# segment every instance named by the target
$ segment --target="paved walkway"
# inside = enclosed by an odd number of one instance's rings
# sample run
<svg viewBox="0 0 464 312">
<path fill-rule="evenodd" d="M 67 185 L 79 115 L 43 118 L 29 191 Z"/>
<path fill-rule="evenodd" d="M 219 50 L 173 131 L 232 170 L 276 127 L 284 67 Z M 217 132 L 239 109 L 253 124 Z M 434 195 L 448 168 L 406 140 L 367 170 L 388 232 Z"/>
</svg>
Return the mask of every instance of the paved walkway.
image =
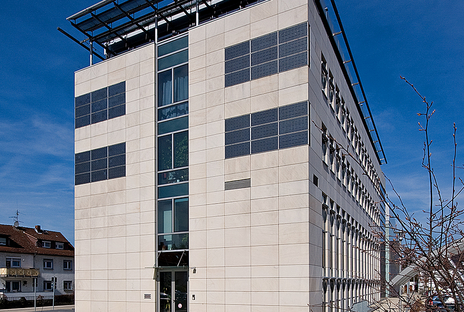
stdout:
<svg viewBox="0 0 464 312">
<path fill-rule="evenodd" d="M 74 305 L 65 305 L 61 306 L 55 306 L 54 310 L 53 311 L 53 307 L 49 306 L 41 307 L 37 307 L 36 310 L 32 307 L 33 308 L 22 308 L 6 309 L 0 311 L 9 312 L 30 312 L 39 311 L 37 312 L 46 311 L 65 312 L 69 312 L 74 311 Z"/>
</svg>

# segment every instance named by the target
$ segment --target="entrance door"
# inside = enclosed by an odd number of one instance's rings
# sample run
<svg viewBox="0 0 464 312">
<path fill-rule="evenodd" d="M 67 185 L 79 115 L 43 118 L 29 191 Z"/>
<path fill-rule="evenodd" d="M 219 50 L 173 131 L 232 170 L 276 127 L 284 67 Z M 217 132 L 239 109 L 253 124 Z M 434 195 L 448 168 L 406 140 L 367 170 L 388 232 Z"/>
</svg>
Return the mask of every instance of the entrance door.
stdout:
<svg viewBox="0 0 464 312">
<path fill-rule="evenodd" d="M 188 300 L 188 291 L 187 287 L 188 283 L 188 271 L 161 271 L 159 274 L 159 296 L 158 294 L 159 310 L 161 312 L 187 312 L 188 310 L 187 306 Z"/>
</svg>

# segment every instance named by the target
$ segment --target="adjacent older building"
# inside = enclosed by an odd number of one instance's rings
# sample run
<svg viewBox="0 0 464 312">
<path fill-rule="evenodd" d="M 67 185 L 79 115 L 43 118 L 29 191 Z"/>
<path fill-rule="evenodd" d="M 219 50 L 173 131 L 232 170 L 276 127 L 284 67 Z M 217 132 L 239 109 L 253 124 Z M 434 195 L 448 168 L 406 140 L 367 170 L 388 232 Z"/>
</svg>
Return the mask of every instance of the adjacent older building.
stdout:
<svg viewBox="0 0 464 312">
<path fill-rule="evenodd" d="M 15 226 L 7 225 L 0 225 L 0 296 L 4 296 L 9 300 L 16 300 L 23 297 L 29 300 L 33 300 L 34 295 L 51 299 L 53 288 L 56 295 L 73 294 L 74 278 L 74 248 L 61 233 L 42 229 L 38 225 L 34 228 L 23 227 L 16 224 Z M 34 290 L 34 280 L 37 285 Z"/>
<path fill-rule="evenodd" d="M 381 275 L 380 242 L 375 233 L 382 230 L 384 221 L 382 164 L 385 158 L 336 8 L 319 0 L 282 0 L 252 1 L 226 0 L 176 1 L 134 0 L 118 1 L 104 0 L 68 18 L 90 43 L 91 59 L 102 60 L 75 73 L 75 179 L 76 311 L 215 311 L 342 311 L 363 300 L 372 302 L 380 297 Z"/>
</svg>

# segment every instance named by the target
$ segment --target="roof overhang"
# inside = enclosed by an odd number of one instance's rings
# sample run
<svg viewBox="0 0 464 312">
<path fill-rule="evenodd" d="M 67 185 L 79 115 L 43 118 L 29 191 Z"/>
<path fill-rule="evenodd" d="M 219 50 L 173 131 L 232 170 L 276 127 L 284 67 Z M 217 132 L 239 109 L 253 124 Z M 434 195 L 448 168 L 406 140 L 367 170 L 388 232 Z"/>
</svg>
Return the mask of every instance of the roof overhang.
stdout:
<svg viewBox="0 0 464 312">
<path fill-rule="evenodd" d="M 103 0 L 67 18 L 70 23 L 87 38 L 82 41 L 71 38 L 79 43 L 91 44 L 95 43 L 105 50 L 106 57 L 109 57 L 157 39 L 171 36 L 185 31 L 189 28 L 217 17 L 263 0 L 125 0 Z M 93 47 L 89 49 L 93 52 Z"/>
</svg>

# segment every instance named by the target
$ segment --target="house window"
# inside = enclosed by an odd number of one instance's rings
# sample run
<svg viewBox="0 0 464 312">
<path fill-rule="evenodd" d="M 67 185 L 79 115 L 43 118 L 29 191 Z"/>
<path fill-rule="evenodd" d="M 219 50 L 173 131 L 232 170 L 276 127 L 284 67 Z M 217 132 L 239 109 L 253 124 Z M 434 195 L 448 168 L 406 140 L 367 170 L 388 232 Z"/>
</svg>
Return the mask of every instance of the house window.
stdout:
<svg viewBox="0 0 464 312">
<path fill-rule="evenodd" d="M 72 260 L 64 260 L 63 263 L 63 269 L 66 270 L 72 270 Z"/>
<path fill-rule="evenodd" d="M 7 238 L 5 237 L 0 237 L 0 246 L 6 246 L 7 242 Z"/>
<path fill-rule="evenodd" d="M 6 267 L 9 268 L 20 268 L 21 266 L 21 259 L 19 258 L 6 258 Z"/>
<path fill-rule="evenodd" d="M 52 270 L 53 268 L 53 260 L 51 259 L 44 259 L 43 262 L 43 268 L 48 270 Z"/>
<path fill-rule="evenodd" d="M 63 289 L 66 291 L 71 291 L 72 289 L 72 281 L 63 281 Z"/>
<path fill-rule="evenodd" d="M 45 248 L 51 248 L 51 242 L 49 241 L 42 241 L 42 247 Z"/>
<path fill-rule="evenodd" d="M 6 284 L 6 292 L 21 292 L 21 282 L 19 281 L 7 281 Z"/>
<path fill-rule="evenodd" d="M 52 289 L 52 281 L 44 281 L 44 291 L 51 291 Z"/>
<path fill-rule="evenodd" d="M 52 291 L 55 287 L 56 289 L 57 282 L 57 278 L 56 277 L 52 278 L 52 279 L 48 281 L 44 281 L 44 291 Z"/>
<path fill-rule="evenodd" d="M 60 242 L 56 242 L 55 244 L 55 248 L 58 249 L 62 249 L 60 250 L 64 249 L 64 243 Z"/>
</svg>

